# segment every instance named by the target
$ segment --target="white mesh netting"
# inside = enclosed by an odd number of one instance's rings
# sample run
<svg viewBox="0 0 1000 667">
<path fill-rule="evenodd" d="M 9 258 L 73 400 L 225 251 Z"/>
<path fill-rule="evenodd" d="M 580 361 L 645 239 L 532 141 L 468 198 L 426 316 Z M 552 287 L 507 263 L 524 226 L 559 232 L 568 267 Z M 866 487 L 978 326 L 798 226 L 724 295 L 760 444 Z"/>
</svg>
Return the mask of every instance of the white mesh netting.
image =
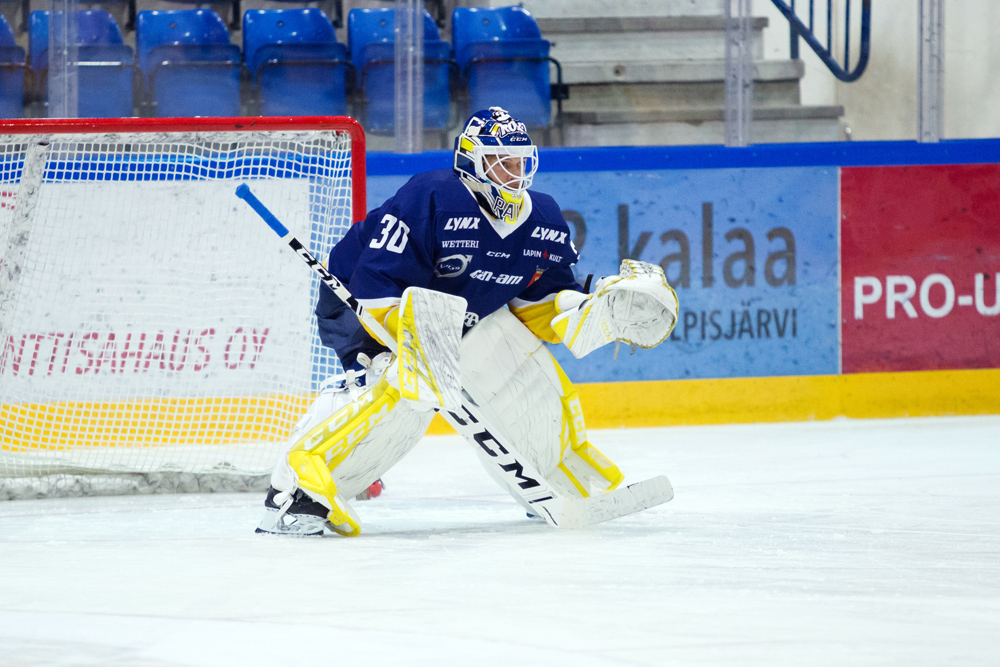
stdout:
<svg viewBox="0 0 1000 667">
<path fill-rule="evenodd" d="M 309 403 L 319 381 L 339 368 L 336 357 L 319 343 L 313 313 L 320 282 L 233 191 L 243 182 L 321 259 L 351 224 L 350 135 L 331 131 L 279 132 L 0 135 L 0 499 L 52 495 L 263 488 L 279 447 Z"/>
</svg>

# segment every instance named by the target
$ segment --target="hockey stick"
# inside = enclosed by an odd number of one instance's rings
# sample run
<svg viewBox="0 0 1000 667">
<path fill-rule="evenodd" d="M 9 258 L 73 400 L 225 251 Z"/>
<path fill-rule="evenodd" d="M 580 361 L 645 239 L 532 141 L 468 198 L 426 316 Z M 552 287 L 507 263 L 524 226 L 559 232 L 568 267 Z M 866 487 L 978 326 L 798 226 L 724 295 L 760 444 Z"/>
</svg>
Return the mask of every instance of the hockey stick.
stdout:
<svg viewBox="0 0 1000 667">
<path fill-rule="evenodd" d="M 477 453 L 507 481 L 508 486 L 552 526 L 569 528 L 590 525 L 626 515 L 664 503 L 672 499 L 673 490 L 668 479 L 662 475 L 596 496 L 585 498 L 573 498 L 560 495 L 509 442 L 503 442 L 489 428 L 477 404 L 463 390 L 461 414 L 447 410 L 440 411 L 448 423 L 468 441 L 479 443 Z M 381 343 L 395 353 L 397 349 L 396 341 L 374 317 L 363 308 L 343 284 L 325 268 L 243 183 L 236 190 L 236 195 L 247 203 L 290 248 L 306 262 L 334 294 L 350 307 Z"/>
</svg>

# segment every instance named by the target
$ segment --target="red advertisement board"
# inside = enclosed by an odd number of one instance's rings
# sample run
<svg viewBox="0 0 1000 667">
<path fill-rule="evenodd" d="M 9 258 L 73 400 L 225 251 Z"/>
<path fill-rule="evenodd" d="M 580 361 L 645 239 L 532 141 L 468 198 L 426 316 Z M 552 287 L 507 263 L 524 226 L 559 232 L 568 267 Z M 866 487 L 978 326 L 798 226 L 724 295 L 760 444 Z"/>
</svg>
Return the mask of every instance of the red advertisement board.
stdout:
<svg viewBox="0 0 1000 667">
<path fill-rule="evenodd" d="M 845 168 L 841 169 L 842 359 L 844 373 L 947 369 L 1000 368 L 1000 164 L 965 165 Z"/>
</svg>

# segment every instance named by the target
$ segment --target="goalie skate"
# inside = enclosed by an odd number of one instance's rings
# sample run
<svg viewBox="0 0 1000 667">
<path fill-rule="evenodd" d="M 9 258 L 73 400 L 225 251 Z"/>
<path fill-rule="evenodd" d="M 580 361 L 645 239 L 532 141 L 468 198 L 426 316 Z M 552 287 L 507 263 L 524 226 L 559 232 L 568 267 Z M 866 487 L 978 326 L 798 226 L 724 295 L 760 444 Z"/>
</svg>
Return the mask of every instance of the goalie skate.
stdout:
<svg viewBox="0 0 1000 667">
<path fill-rule="evenodd" d="M 278 491 L 270 486 L 265 502 L 265 513 L 256 529 L 255 533 L 275 534 L 297 536 L 320 536 L 328 526 L 326 518 L 330 511 L 320 503 L 313 500 L 300 490 L 296 490 L 293 494 Z"/>
</svg>

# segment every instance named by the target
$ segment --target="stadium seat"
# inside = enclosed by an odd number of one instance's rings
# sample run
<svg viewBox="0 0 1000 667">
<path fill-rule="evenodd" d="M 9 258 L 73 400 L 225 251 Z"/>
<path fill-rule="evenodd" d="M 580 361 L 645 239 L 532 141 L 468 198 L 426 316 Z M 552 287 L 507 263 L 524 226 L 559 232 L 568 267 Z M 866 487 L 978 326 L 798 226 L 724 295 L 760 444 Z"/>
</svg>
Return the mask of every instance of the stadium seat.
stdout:
<svg viewBox="0 0 1000 667">
<path fill-rule="evenodd" d="M 239 47 L 231 44 L 229 33 L 222 18 L 212 10 L 139 11 L 137 16 L 136 39 L 139 63 L 153 114 L 160 117 L 210 116 L 236 116 L 240 114 L 240 82 L 241 60 Z"/>
<path fill-rule="evenodd" d="M 347 111 L 346 92 L 348 60 L 346 46 L 338 43 L 332 22 L 321 9 L 249 10 L 243 15 L 243 46 L 245 61 L 259 95 L 261 115 L 345 115 Z"/>
<path fill-rule="evenodd" d="M 24 93 L 25 55 L 24 49 L 16 45 L 14 33 L 6 19 L 0 14 L 0 118 L 18 118 L 23 115 Z"/>
<path fill-rule="evenodd" d="M 137 0 L 78 0 L 79 9 L 99 8 L 111 13 L 115 20 L 121 27 L 123 33 L 127 34 L 135 29 L 135 23 L 137 8 Z M 44 7 L 50 3 L 43 3 Z"/>
<path fill-rule="evenodd" d="M 395 9 L 352 9 L 348 15 L 348 42 L 358 79 L 357 84 L 365 98 L 364 124 L 366 131 L 377 133 L 393 132 L 395 125 L 395 87 L 394 74 L 395 52 Z M 450 45 L 441 40 L 437 26 L 430 14 L 424 9 L 424 100 L 423 119 L 425 128 L 444 131 L 448 128 L 451 113 L 450 73 L 455 66 L 450 57 Z"/>
<path fill-rule="evenodd" d="M 493 8 L 454 8 L 452 15 L 452 35 L 455 59 L 462 71 L 470 98 L 470 110 L 474 111 L 496 105 L 502 106 L 529 126 L 548 127 L 551 120 L 551 99 L 565 99 L 560 73 L 558 84 L 554 89 L 550 82 L 549 61 L 554 62 L 559 72 L 559 64 L 549 57 L 550 43 L 542 38 L 537 24 L 532 15 L 521 6 Z"/>
<path fill-rule="evenodd" d="M 319 8 L 328 16 L 336 29 L 344 28 L 343 20 L 344 4 L 344 0 L 308 0 L 304 2 L 303 0 L 269 0 L 272 2 L 290 5 L 294 8 L 301 8 L 305 6 Z M 394 2 L 396 0 L 389 0 Z"/>
<path fill-rule="evenodd" d="M 210 6 L 214 8 L 220 5 L 228 5 L 230 12 L 230 20 L 228 25 L 229 29 L 236 30 L 240 27 L 239 22 L 241 14 L 241 0 L 167 0 L 170 2 L 188 5 L 195 5 L 199 8 L 206 8 L 206 6 Z"/>
<path fill-rule="evenodd" d="M 121 30 L 111 14 L 103 10 L 83 10 L 77 12 L 78 76 L 78 116 L 84 118 L 117 117 L 129 117 L 133 115 L 133 92 L 132 88 L 134 53 L 132 48 L 124 44 Z M 39 99 L 45 99 L 49 64 L 49 41 L 51 13 L 47 11 L 31 12 L 29 23 L 29 64 L 35 74 L 36 88 L 35 93 Z M 56 12 L 55 17 L 61 17 L 63 12 Z"/>
</svg>

